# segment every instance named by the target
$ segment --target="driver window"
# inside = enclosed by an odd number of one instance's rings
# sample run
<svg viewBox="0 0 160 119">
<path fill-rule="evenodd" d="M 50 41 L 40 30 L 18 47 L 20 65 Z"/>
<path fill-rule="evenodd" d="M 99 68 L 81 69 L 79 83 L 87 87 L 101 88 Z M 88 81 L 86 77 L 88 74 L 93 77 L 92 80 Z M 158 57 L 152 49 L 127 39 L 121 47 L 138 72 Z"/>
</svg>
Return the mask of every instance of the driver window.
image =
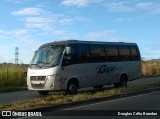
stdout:
<svg viewBox="0 0 160 119">
<path fill-rule="evenodd" d="M 66 52 L 65 52 L 62 63 L 62 66 L 67 66 L 68 65 L 75 64 L 77 61 L 77 56 L 76 52 L 77 48 L 76 49 L 76 44 L 72 44 L 68 46 L 71 47 L 71 53 L 70 54 L 66 54 Z"/>
</svg>

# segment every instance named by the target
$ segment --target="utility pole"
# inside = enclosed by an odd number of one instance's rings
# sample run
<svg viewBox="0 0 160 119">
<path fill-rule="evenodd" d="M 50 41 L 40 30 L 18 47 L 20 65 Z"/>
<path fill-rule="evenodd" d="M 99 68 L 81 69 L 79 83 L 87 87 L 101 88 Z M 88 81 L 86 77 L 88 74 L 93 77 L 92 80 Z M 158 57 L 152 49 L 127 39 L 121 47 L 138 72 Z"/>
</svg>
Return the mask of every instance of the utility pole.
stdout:
<svg viewBox="0 0 160 119">
<path fill-rule="evenodd" d="M 17 47 L 15 47 L 15 64 L 18 64 L 19 58 L 19 48 Z"/>
</svg>

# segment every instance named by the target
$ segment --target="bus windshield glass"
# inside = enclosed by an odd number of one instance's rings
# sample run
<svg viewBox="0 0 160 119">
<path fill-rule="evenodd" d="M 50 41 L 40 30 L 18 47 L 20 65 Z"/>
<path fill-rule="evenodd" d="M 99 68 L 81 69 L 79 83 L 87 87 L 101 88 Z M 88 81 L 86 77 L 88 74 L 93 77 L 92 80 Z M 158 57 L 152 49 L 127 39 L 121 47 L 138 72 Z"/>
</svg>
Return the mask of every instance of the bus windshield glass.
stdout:
<svg viewBox="0 0 160 119">
<path fill-rule="evenodd" d="M 34 56 L 31 62 L 31 65 L 36 65 L 40 67 L 51 67 L 59 65 L 63 51 L 64 51 L 64 46 L 62 45 L 52 45 L 50 46 L 44 47 L 39 49 L 36 51 Z"/>
</svg>

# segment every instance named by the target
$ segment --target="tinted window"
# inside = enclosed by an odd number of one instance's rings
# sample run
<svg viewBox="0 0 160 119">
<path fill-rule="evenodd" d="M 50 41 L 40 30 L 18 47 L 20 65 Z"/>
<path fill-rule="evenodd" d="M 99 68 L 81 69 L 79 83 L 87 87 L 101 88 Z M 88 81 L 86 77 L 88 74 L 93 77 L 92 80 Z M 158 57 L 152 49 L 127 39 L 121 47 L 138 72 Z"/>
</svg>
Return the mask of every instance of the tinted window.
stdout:
<svg viewBox="0 0 160 119">
<path fill-rule="evenodd" d="M 130 46 L 131 56 L 131 60 L 138 60 L 139 58 L 138 51 L 136 46 Z"/>
<path fill-rule="evenodd" d="M 78 62 L 81 63 L 89 63 L 90 61 L 90 55 L 89 48 L 87 44 L 79 44 L 78 47 Z"/>
<path fill-rule="evenodd" d="M 62 65 L 65 66 L 73 64 L 76 64 L 77 62 L 77 44 L 71 44 L 67 47 L 71 47 L 71 53 L 70 54 L 66 54 L 66 52 L 64 55 Z"/>
<path fill-rule="evenodd" d="M 106 50 L 107 61 L 118 61 L 118 51 L 117 46 L 111 45 L 106 45 L 105 48 L 106 49 L 105 52 Z"/>
<path fill-rule="evenodd" d="M 130 60 L 130 51 L 128 46 L 119 46 L 119 57 L 120 61 L 126 61 Z"/>
<path fill-rule="evenodd" d="M 95 62 L 96 63 L 101 62 L 105 62 L 106 61 L 105 50 L 103 45 L 96 45 L 92 44 L 94 45 L 89 45 L 90 47 L 91 58 L 91 62 Z"/>
</svg>

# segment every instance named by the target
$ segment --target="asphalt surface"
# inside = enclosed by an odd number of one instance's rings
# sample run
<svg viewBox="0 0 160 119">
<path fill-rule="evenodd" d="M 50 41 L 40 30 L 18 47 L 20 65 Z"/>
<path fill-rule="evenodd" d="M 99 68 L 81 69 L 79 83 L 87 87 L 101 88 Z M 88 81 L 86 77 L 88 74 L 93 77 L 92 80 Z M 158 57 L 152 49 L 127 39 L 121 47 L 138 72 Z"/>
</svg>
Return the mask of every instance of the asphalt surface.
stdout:
<svg viewBox="0 0 160 119">
<path fill-rule="evenodd" d="M 0 105 L 6 105 L 14 103 L 18 101 L 27 101 L 38 97 L 42 97 L 36 92 L 38 91 L 30 91 L 26 90 L 24 91 L 10 92 L 0 93 Z M 150 84 L 158 82 L 160 82 L 160 77 L 152 77 L 148 78 L 143 78 L 128 82 L 128 86 L 132 86 L 136 85 L 134 86 L 141 85 Z M 93 90 L 93 88 L 87 88 L 86 89 L 82 89 L 79 91 Z M 108 85 L 110 86 L 105 86 L 105 88 L 115 87 L 112 85 Z M 52 92 L 49 94 L 53 94 L 58 92 Z"/>
<path fill-rule="evenodd" d="M 108 101 L 99 102 L 95 103 L 82 105 L 78 106 L 74 106 L 57 110 L 55 112 L 55 110 L 45 113 L 44 113 L 42 117 L 38 117 L 39 119 L 43 118 L 48 119 L 86 119 L 107 119 L 105 118 L 114 119 L 136 119 L 159 119 L 160 117 L 160 102 L 159 104 L 160 96 L 160 91 L 158 92 L 153 92 L 145 94 L 117 99 L 112 100 Z M 36 117 L 21 117 L 21 119 L 33 119 Z M 151 113 L 154 114 L 156 115 L 151 115 Z M 147 115 L 149 112 L 149 116 Z"/>
<path fill-rule="evenodd" d="M 100 102 L 91 104 L 88 104 L 80 106 L 73 107 L 65 109 L 66 110 L 159 110 L 160 112 L 160 102 L 159 104 L 160 98 L 160 91 L 158 92 L 153 92 L 146 94 L 139 95 L 135 96 L 127 97 L 113 100 Z"/>
<path fill-rule="evenodd" d="M 154 112 L 153 110 L 159 110 L 160 113 L 160 102 L 159 104 L 160 96 L 160 91 L 158 92 L 153 92 L 145 94 L 134 96 L 117 99 L 113 100 L 100 102 L 89 104 L 82 105 L 73 107 L 68 107 L 70 108 L 63 109 L 56 111 L 49 112 L 44 115 L 48 115 L 61 114 L 60 112 L 62 112 L 62 115 L 65 115 L 65 111 L 68 112 L 72 112 L 77 113 L 78 116 L 82 116 L 84 114 L 86 117 L 89 114 L 92 114 L 88 116 L 90 116 L 95 115 L 93 116 L 98 116 L 102 115 L 106 116 L 107 114 L 111 116 L 114 116 L 111 113 L 113 112 L 111 111 L 116 112 L 118 109 L 118 112 L 129 112 L 135 110 L 133 111 L 139 110 L 136 112 L 141 111 L 139 112 L 146 110 L 148 112 L 150 112 L 150 110 Z M 88 114 L 87 115 L 87 110 L 88 112 Z M 66 114 L 68 115 L 67 112 Z M 85 111 L 86 113 L 84 113 Z M 110 113 L 108 113 L 109 111 Z M 128 111 L 125 111 L 126 110 Z M 117 114 L 118 116 L 118 113 Z"/>
</svg>

